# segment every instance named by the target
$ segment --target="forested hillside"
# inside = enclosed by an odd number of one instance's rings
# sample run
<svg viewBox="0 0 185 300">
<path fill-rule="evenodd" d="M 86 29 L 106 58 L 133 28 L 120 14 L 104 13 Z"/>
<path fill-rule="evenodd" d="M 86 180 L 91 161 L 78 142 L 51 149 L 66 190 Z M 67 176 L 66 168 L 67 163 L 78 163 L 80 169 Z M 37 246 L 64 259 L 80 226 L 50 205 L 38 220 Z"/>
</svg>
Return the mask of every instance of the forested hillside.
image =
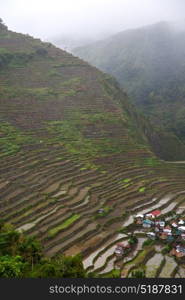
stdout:
<svg viewBox="0 0 185 300">
<path fill-rule="evenodd" d="M 150 118 L 154 126 L 163 125 L 168 130 L 175 133 L 180 138 L 185 141 L 185 111 L 184 107 L 185 101 L 185 66 L 184 62 L 185 52 L 185 28 L 176 26 L 177 24 L 161 22 L 157 24 L 152 25 L 141 28 L 124 31 L 110 38 L 91 45 L 73 50 L 74 53 L 102 70 L 115 76 L 121 85 L 128 93 L 131 99 L 144 114 Z"/>
</svg>

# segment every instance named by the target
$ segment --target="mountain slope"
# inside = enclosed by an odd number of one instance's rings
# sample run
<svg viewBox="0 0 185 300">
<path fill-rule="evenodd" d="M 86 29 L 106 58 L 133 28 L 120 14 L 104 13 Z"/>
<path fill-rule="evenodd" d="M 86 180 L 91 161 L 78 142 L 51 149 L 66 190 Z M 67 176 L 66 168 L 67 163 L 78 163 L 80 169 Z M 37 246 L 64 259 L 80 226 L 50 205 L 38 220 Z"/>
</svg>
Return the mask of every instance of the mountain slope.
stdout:
<svg viewBox="0 0 185 300">
<path fill-rule="evenodd" d="M 127 98 L 114 79 L 67 53 L 51 45 L 21 34 L 9 31 L 2 25 L 0 29 L 0 145 L 1 152 L 0 179 L 0 218 L 12 223 L 20 231 L 24 230 L 29 234 L 38 237 L 42 243 L 47 256 L 53 256 L 59 253 L 75 254 L 81 252 L 84 257 L 101 246 L 117 240 L 117 233 L 129 216 L 139 210 L 149 208 L 154 204 L 162 208 L 168 208 L 169 202 L 178 207 L 184 199 L 179 198 L 177 193 L 184 190 L 184 165 L 179 165 L 162 162 L 152 152 L 153 147 L 163 155 L 183 157 L 184 152 L 179 143 L 174 143 L 176 153 L 164 149 L 163 140 L 160 133 L 155 132 L 152 127 L 129 103 Z M 174 199 L 168 198 L 163 202 L 158 201 L 167 193 L 174 194 Z"/>
<path fill-rule="evenodd" d="M 146 122 L 143 118 L 138 116 L 128 102 L 127 97 L 112 78 L 103 74 L 94 68 L 65 52 L 56 48 L 50 44 L 41 42 L 30 37 L 15 33 L 6 30 L 2 30 L 1 35 L 0 47 L 1 70 L 0 76 L 1 88 L 0 92 L 1 118 L 3 122 L 9 122 L 10 124 L 2 123 L 2 132 L 5 134 L 14 129 L 10 126 L 15 126 L 18 130 L 22 130 L 28 135 L 38 136 L 53 134 L 58 132 L 61 140 L 69 151 L 77 155 L 83 154 L 83 157 L 94 158 L 114 153 L 125 153 L 134 148 L 140 148 L 144 147 L 149 149 L 148 137 L 145 135 L 142 127 Z M 11 148 L 9 141 L 7 139 L 7 149 Z M 6 154 L 6 144 L 3 146 Z"/>
<path fill-rule="evenodd" d="M 184 63 L 185 51 L 185 30 L 176 28 L 174 24 L 170 24 L 163 22 L 157 24 L 137 29 L 129 30 L 120 33 L 110 38 L 91 45 L 73 50 L 74 53 L 102 70 L 107 72 L 115 76 L 123 88 L 125 88 L 133 102 L 148 116 L 155 126 L 159 124 L 164 125 L 166 129 L 178 135 L 183 141 L 185 138 L 184 107 L 185 99 L 184 95 L 185 67 Z"/>
</svg>

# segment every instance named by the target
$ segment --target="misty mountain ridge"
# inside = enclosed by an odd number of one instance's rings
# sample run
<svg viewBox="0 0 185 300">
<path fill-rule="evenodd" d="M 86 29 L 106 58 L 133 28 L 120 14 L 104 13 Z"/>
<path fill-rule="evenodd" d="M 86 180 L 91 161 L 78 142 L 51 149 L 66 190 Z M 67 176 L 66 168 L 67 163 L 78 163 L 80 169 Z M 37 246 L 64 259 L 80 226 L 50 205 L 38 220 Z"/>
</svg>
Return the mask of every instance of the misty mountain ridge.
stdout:
<svg viewBox="0 0 185 300">
<path fill-rule="evenodd" d="M 59 36 L 55 37 L 47 38 L 46 42 L 47 41 L 52 43 L 56 46 L 64 50 L 71 52 L 73 48 L 84 46 L 96 42 L 96 40 L 88 38 L 79 37 L 75 36 L 76 37 L 70 36 L 64 36 L 58 37 Z"/>
<path fill-rule="evenodd" d="M 97 42 L 110 36 L 110 33 L 101 33 L 98 35 L 99 34 L 94 35 L 90 35 L 90 34 L 86 36 L 87 35 L 75 34 L 69 34 L 67 35 L 63 34 L 59 34 L 55 36 L 51 36 L 46 39 L 46 42 L 50 42 L 56 46 L 67 51 L 72 52 L 73 49 L 79 47 L 86 46 Z"/>
<path fill-rule="evenodd" d="M 117 34 L 107 39 L 91 45 L 73 50 L 72 52 L 102 70 L 116 77 L 120 84 L 128 93 L 132 102 L 136 104 L 150 119 L 155 124 L 161 123 L 165 128 L 177 134 L 181 139 L 185 140 L 185 117 L 184 108 L 185 98 L 184 94 L 185 84 L 184 86 L 185 78 L 185 21 L 173 23 L 161 22 L 156 24 L 136 29 L 127 30 Z"/>
</svg>

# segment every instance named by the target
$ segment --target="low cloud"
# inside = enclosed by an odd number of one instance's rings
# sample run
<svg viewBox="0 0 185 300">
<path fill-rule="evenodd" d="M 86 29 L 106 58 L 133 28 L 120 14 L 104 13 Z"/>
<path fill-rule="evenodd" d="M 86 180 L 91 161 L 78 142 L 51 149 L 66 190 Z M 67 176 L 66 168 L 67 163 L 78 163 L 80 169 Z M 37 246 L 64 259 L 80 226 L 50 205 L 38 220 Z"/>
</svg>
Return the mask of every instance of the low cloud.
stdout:
<svg viewBox="0 0 185 300">
<path fill-rule="evenodd" d="M 0 7 L 1 17 L 11 30 L 29 34 L 43 39 L 60 36 L 72 36 L 78 38 L 97 39 L 107 35 L 112 34 L 130 28 L 138 27 L 162 21 L 175 21 L 184 19 L 185 4 L 185 0 L 98 0 L 31 0 L 1 0 Z"/>
</svg>

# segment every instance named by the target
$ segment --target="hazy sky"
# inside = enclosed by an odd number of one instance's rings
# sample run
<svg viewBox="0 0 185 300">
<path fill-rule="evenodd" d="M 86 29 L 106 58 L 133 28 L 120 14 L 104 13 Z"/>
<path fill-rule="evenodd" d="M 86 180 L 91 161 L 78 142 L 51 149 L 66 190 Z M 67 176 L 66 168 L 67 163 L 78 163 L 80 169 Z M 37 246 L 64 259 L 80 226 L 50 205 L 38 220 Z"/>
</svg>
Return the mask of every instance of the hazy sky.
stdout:
<svg viewBox="0 0 185 300">
<path fill-rule="evenodd" d="M 184 18 L 185 10 L 185 0 L 0 0 L 0 16 L 9 28 L 10 29 L 18 32 L 27 33 L 33 36 L 45 39 L 52 36 L 69 35 L 84 37 L 100 37 L 105 34 L 111 34 L 129 28 L 137 27 L 153 23 L 164 20 L 176 20 Z"/>
</svg>

